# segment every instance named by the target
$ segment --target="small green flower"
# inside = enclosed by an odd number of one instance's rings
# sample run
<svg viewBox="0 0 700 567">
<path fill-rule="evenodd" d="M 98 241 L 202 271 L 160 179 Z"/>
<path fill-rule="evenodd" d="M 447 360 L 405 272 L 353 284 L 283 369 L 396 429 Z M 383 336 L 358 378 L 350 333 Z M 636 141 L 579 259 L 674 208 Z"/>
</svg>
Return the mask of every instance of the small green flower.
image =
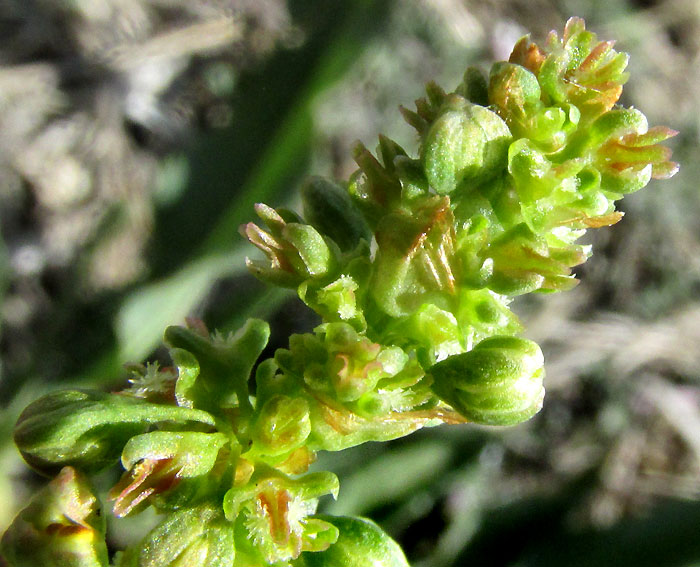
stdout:
<svg viewBox="0 0 700 567">
<path fill-rule="evenodd" d="M 224 434 L 216 433 L 155 431 L 132 437 L 126 445 L 122 454 L 122 464 L 127 471 L 110 492 L 110 499 L 114 500 L 114 514 L 120 518 L 140 509 L 157 498 L 160 508 L 171 508 L 193 500 L 201 492 L 215 482 L 217 475 L 213 471 L 228 440 Z"/>
<path fill-rule="evenodd" d="M 428 367 L 443 359 L 466 350 L 464 338 L 459 322 L 452 312 L 440 309 L 435 304 L 425 303 L 418 308 L 414 313 L 391 324 L 384 333 L 383 340 L 400 346 L 405 350 L 416 349 L 419 360 L 423 366 Z"/>
<path fill-rule="evenodd" d="M 409 357 L 398 347 L 383 347 L 355 331 L 353 327 L 345 323 L 329 323 L 316 329 L 316 334 L 294 335 L 290 340 L 290 350 L 279 350 L 276 355 L 277 362 L 283 370 L 299 377 L 310 390 L 331 396 L 340 402 L 353 402 L 376 387 L 380 380 L 388 378 L 400 372 Z"/>
<path fill-rule="evenodd" d="M 510 62 L 519 64 L 528 69 L 536 75 L 542 88 L 544 101 L 548 104 L 571 102 L 581 109 L 584 116 L 589 120 L 611 109 L 620 97 L 623 85 L 630 76 L 625 71 L 629 57 L 626 53 L 618 52 L 613 49 L 614 42 L 606 41 L 598 42 L 596 34 L 585 29 L 585 21 L 576 17 L 568 19 L 561 39 L 555 31 L 550 34 L 544 47 L 532 43 L 527 35 L 516 44 L 510 57 Z"/>
<path fill-rule="evenodd" d="M 256 204 L 256 213 L 267 225 L 269 232 L 262 229 L 253 223 L 241 227 L 241 233 L 265 254 L 268 262 L 246 259 L 247 266 L 253 274 L 273 284 L 288 287 L 296 287 L 307 279 L 327 276 L 337 264 L 337 253 L 322 236 L 313 226 L 302 223 L 300 218 L 291 218 L 292 213 L 281 212 L 288 218 L 286 219 L 277 211 L 263 204 Z"/>
<path fill-rule="evenodd" d="M 457 319 L 461 322 L 464 342 L 468 350 L 476 344 L 489 337 L 500 334 L 509 335 L 514 335 L 522 332 L 523 328 L 517 317 L 508 307 L 511 301 L 509 297 L 497 293 L 487 288 L 474 290 L 470 289 L 460 290 L 458 307 L 455 311 Z"/>
<path fill-rule="evenodd" d="M 315 511 L 319 497 L 328 494 L 337 496 L 338 478 L 330 472 L 308 474 L 297 479 L 293 479 L 273 469 L 259 465 L 246 485 L 236 486 L 227 492 L 223 502 L 227 519 L 236 524 L 245 536 L 237 540 L 237 548 L 250 557 L 257 557 L 260 564 L 282 562 L 297 558 L 303 551 L 317 551 L 325 549 L 337 539 L 338 530 L 328 522 L 311 516 Z"/>
<path fill-rule="evenodd" d="M 585 261 L 588 256 L 583 249 L 577 256 L 578 247 L 566 254 L 559 254 L 557 249 L 548 245 L 546 239 L 535 234 L 524 222 L 496 237 L 482 254 L 491 261 L 491 272 L 487 280 L 489 288 L 497 293 L 510 296 L 515 296 L 541 289 L 556 291 L 571 289 L 579 282 L 572 276 L 570 268 Z"/>
</svg>

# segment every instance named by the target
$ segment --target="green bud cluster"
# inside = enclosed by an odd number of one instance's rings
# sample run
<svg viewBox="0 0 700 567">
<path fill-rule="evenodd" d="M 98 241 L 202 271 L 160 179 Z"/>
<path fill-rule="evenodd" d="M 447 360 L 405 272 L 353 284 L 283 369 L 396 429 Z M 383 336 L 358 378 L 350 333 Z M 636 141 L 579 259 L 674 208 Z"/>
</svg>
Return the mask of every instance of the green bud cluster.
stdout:
<svg viewBox="0 0 700 567">
<path fill-rule="evenodd" d="M 108 565 L 99 503 L 77 471 L 94 473 L 120 461 L 125 473 L 108 494 L 116 516 L 128 516 L 151 506 L 166 516 L 161 524 L 115 558 L 114 567 L 226 567 L 403 566 L 408 564 L 396 543 L 368 520 L 315 515 L 319 497 L 338 494 L 338 479 L 330 472 L 307 472 L 318 450 L 335 451 L 370 441 L 383 441 L 404 436 L 422 427 L 466 421 L 486 425 L 511 425 L 529 419 L 541 409 L 544 393 L 544 359 L 537 344 L 517 336 L 523 329 L 508 305 L 518 294 L 567 290 L 577 283 L 571 269 L 589 258 L 590 248 L 576 243 L 586 229 L 610 225 L 622 218 L 613 203 L 656 178 L 670 177 L 678 168 L 661 142 L 676 133 L 664 127 L 649 128 L 641 112 L 616 105 L 626 78 L 627 56 L 585 29 L 582 19 L 569 20 L 561 38 L 553 32 L 542 47 L 525 38 L 517 44 L 508 62 L 495 63 L 488 77 L 471 67 L 452 93 L 430 83 L 414 110 L 400 109 L 421 143 L 414 157 L 390 139 L 380 136 L 376 156 L 359 143 L 353 154 L 359 167 L 346 184 L 313 177 L 302 187 L 303 215 L 258 204 L 255 209 L 265 228 L 248 223 L 240 231 L 265 257 L 246 261 L 252 273 L 273 285 L 295 288 L 301 300 L 319 315 L 322 323 L 310 333 L 294 335 L 271 359 L 257 362 L 270 334 L 266 322 L 251 319 L 235 336 L 210 335 L 201 322 L 165 330 L 173 367 L 132 366 L 131 386 L 119 393 L 76 391 L 54 393 L 31 404 L 16 423 L 15 440 L 26 461 L 39 472 L 60 475 L 17 519 L 3 539 L 3 552 L 11 565 L 88 567 Z"/>
</svg>

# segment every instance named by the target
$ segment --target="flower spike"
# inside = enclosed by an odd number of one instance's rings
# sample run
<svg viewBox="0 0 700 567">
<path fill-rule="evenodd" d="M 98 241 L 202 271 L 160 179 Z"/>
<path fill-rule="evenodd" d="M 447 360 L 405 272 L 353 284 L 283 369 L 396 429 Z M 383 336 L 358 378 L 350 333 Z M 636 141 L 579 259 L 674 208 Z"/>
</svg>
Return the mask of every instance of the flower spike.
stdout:
<svg viewBox="0 0 700 567">
<path fill-rule="evenodd" d="M 622 219 L 615 202 L 655 180 L 672 177 L 678 169 L 665 142 L 677 132 L 662 126 L 649 126 L 643 112 L 619 105 L 629 57 L 610 41 L 599 41 L 580 18 L 571 18 L 560 35 L 553 31 L 542 45 L 525 36 L 515 46 L 509 60 L 494 64 L 488 75 L 470 67 L 452 92 L 430 82 L 414 110 L 400 109 L 406 121 L 417 131 L 420 146 L 415 156 L 382 135 L 375 154 L 359 142 L 353 152 L 358 168 L 346 183 L 312 177 L 302 187 L 303 215 L 257 203 L 255 210 L 263 226 L 248 222 L 239 231 L 265 258 L 245 261 L 252 274 L 273 285 L 292 288 L 321 320 L 313 331 L 290 336 L 288 346 L 259 362 L 271 332 L 266 322 L 252 318 L 236 333 L 210 334 L 204 324 L 190 319 L 187 327 L 169 327 L 164 334 L 172 366 L 131 365 L 131 387 L 114 394 L 79 390 L 52 393 L 28 406 L 15 425 L 15 441 L 25 460 L 42 474 L 59 474 L 18 517 L 2 539 L 2 551 L 12 567 L 106 567 L 108 561 L 101 507 L 83 477 L 120 462 L 125 472 L 109 493 L 116 517 L 133 515 L 150 506 L 165 516 L 155 529 L 114 557 L 113 567 L 360 567 L 407 567 L 406 559 L 396 543 L 376 525 L 366 519 L 315 515 L 319 498 L 338 495 L 338 478 L 330 472 L 307 472 L 318 451 L 337 451 L 370 441 L 385 441 L 407 435 L 423 427 L 468 422 L 491 426 L 514 425 L 534 417 L 542 406 L 545 392 L 543 353 L 537 344 L 518 336 L 523 330 L 509 303 L 524 293 L 565 291 L 578 283 L 572 270 L 591 256 L 591 246 L 578 244 L 587 229 L 609 226 Z"/>
</svg>

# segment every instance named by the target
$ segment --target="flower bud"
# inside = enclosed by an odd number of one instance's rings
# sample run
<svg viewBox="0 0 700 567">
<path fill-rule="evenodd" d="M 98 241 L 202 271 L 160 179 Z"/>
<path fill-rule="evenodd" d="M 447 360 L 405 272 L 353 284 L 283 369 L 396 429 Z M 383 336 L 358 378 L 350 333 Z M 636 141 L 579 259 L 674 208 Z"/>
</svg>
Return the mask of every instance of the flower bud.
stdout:
<svg viewBox="0 0 700 567">
<path fill-rule="evenodd" d="M 95 472 L 117 461 L 123 446 L 133 436 L 144 432 L 149 425 L 164 422 L 185 423 L 198 422 L 214 426 L 214 421 L 210 414 L 200 410 L 149 403 L 140 398 L 117 394 L 110 394 L 94 391 L 71 390 L 51 393 L 30 404 L 19 417 L 14 432 L 14 440 L 27 463 L 40 472 L 51 474 L 66 465 L 75 467 L 87 472 Z"/>
<path fill-rule="evenodd" d="M 440 194 L 450 194 L 464 182 L 469 181 L 478 183 L 498 173 L 505 166 L 508 146 L 511 140 L 511 134 L 506 124 L 497 114 L 483 107 L 469 103 L 457 94 L 447 103 L 448 109 L 434 122 L 423 141 L 421 156 L 425 173 L 430 185 Z"/>
<path fill-rule="evenodd" d="M 369 566 L 378 567 L 408 567 L 408 563 L 399 545 L 375 523 L 365 518 L 320 515 L 316 517 L 332 524 L 339 530 L 338 540 L 324 551 L 303 553 L 298 561 L 292 564 L 296 567 L 365 567 Z"/>
<path fill-rule="evenodd" d="M 107 549 L 105 542 L 105 520 L 99 501 L 93 494 L 85 478 L 74 469 L 66 467 L 48 484 L 16 518 L 2 538 L 1 549 L 3 557 L 14 567 L 106 567 L 108 563 Z"/>
<path fill-rule="evenodd" d="M 544 375 L 544 360 L 541 351 L 536 343 L 518 337 L 499 336 L 483 340 L 471 351 L 453 356 L 433 366 L 429 371 L 434 380 L 432 387 L 435 394 L 469 420 L 483 425 L 513 425 L 529 419 L 541 409 L 544 393 L 543 381 Z"/>
<path fill-rule="evenodd" d="M 653 178 L 662 179 L 672 177 L 678 170 L 678 164 L 670 161 L 672 150 L 658 143 L 678 134 L 668 127 L 656 127 L 648 128 L 647 121 L 644 115 L 636 109 L 616 109 L 605 114 L 593 123 L 591 137 L 601 144 L 597 151 L 595 163 L 602 175 L 602 185 L 607 191 L 619 196 L 637 191 L 645 186 Z"/>
<path fill-rule="evenodd" d="M 234 533 L 234 524 L 226 520 L 219 506 L 203 504 L 197 507 L 181 509 L 169 515 L 167 519 L 153 530 L 138 544 L 118 556 L 116 567 L 233 567 L 235 556 Z"/>
</svg>

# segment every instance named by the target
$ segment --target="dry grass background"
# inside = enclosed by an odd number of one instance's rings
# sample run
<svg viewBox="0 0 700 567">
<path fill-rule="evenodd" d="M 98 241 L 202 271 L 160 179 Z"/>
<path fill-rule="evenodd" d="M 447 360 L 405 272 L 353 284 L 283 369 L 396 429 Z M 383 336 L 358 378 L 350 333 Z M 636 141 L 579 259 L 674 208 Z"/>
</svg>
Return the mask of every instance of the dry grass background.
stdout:
<svg viewBox="0 0 700 567">
<path fill-rule="evenodd" d="M 0 213 L 3 243 L 0 264 L 2 335 L 0 482 L 0 531 L 38 480 L 27 473 L 10 442 L 12 424 L 22 406 L 45 390 L 75 384 L 107 387 L 119 380 L 122 361 L 152 355 L 162 327 L 192 313 L 216 326 L 232 327 L 246 314 L 267 314 L 274 322 L 280 347 L 288 333 L 314 324 L 287 296 L 269 294 L 241 274 L 243 248 L 235 236 L 237 224 L 250 217 L 254 200 L 292 204 L 300 178 L 310 172 L 344 178 L 353 170 L 349 147 L 358 138 L 371 147 L 381 131 L 409 147 L 416 144 L 395 108 L 418 97 L 426 80 L 456 85 L 465 66 L 506 58 L 514 41 L 528 31 L 540 38 L 574 14 L 585 17 L 589 28 L 631 54 L 631 78 L 622 102 L 643 109 L 652 124 L 666 124 L 682 133 L 671 142 L 682 170 L 673 180 L 653 185 L 623 201 L 624 221 L 591 237 L 596 254 L 580 272 L 582 284 L 571 293 L 524 299 L 518 305 L 530 337 L 542 344 L 547 358 L 548 394 L 543 413 L 525 426 L 503 431 L 469 428 L 430 430 L 398 443 L 366 447 L 321 460 L 339 472 L 345 485 L 335 511 L 371 514 L 402 540 L 416 565 L 700 565 L 700 296 L 700 159 L 700 4 L 694 0 L 486 0 L 303 1 L 259 0 L 10 0 L 0 3 Z M 381 497 L 368 495 L 367 485 L 380 487 Z"/>
</svg>

